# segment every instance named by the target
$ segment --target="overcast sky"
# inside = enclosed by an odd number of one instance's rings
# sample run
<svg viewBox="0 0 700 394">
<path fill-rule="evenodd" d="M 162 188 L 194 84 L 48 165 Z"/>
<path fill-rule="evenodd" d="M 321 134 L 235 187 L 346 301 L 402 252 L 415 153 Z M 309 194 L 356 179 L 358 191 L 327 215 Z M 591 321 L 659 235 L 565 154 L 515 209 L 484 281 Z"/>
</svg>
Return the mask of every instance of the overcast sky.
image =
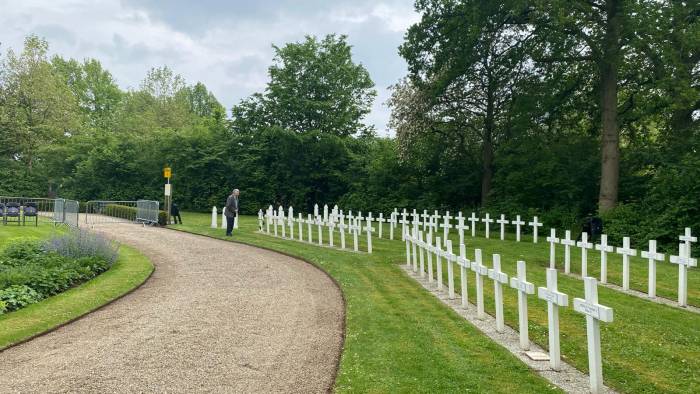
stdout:
<svg viewBox="0 0 700 394">
<path fill-rule="evenodd" d="M 3 53 L 10 47 L 20 51 L 25 36 L 34 33 L 49 40 L 51 52 L 81 60 L 90 57 L 100 60 L 123 88 L 137 87 L 150 67 L 167 65 L 191 83 L 201 81 L 212 91 L 227 109 L 251 93 L 263 90 L 267 80 L 267 70 L 272 58 L 272 46 L 300 40 L 307 34 L 322 36 L 329 33 L 347 34 L 353 49 L 354 60 L 365 65 L 376 85 L 378 96 L 367 122 L 375 125 L 380 135 L 385 135 L 389 112 L 384 103 L 388 96 L 387 87 L 406 74 L 406 64 L 396 51 L 407 27 L 418 21 L 419 15 L 414 12 L 412 0 L 310 0 L 306 1 L 282 0 L 198 0 L 107 0 L 101 1 L 79 0 L 14 1 L 0 0 L 0 49 Z"/>
</svg>

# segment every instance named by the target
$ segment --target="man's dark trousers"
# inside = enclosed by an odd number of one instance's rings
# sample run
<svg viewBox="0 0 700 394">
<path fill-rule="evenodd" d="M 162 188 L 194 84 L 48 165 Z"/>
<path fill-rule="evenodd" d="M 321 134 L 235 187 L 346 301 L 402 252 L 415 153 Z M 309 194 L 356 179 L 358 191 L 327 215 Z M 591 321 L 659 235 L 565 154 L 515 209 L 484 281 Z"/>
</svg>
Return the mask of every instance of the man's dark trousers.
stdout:
<svg viewBox="0 0 700 394">
<path fill-rule="evenodd" d="M 235 219 L 235 215 L 232 217 L 226 216 L 227 226 L 226 235 L 229 236 L 232 234 L 232 230 L 233 230 Z"/>
</svg>

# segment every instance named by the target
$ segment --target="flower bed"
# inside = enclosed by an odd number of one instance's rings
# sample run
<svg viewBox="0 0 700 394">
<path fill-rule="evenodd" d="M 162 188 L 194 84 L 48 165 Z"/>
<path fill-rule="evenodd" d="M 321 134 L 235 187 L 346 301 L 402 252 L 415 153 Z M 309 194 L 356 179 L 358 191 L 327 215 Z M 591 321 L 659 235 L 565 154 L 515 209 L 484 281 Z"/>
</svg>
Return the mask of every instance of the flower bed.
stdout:
<svg viewBox="0 0 700 394">
<path fill-rule="evenodd" d="M 46 241 L 26 240 L 22 239 L 11 242 L 0 254 L 0 314 L 20 309 L 66 290 L 89 280 L 109 269 L 118 257 L 118 246 L 112 242 L 87 230 L 75 229 L 66 234 L 55 236 Z"/>
</svg>

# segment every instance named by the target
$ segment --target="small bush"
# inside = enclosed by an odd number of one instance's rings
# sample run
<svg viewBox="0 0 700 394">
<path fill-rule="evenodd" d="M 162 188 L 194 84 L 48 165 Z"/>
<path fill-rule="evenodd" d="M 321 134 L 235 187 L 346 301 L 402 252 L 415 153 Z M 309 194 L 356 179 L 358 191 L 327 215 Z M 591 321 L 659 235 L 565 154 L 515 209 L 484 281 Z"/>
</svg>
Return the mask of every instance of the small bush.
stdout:
<svg viewBox="0 0 700 394">
<path fill-rule="evenodd" d="M 14 285 L 0 291 L 0 301 L 4 303 L 7 311 L 11 311 L 16 310 L 39 301 L 43 298 L 39 293 L 30 287 L 25 285 Z"/>
<path fill-rule="evenodd" d="M 2 253 L 2 260 L 26 260 L 38 255 L 41 251 L 41 243 L 34 240 L 23 239 L 19 239 L 8 245 Z"/>
</svg>

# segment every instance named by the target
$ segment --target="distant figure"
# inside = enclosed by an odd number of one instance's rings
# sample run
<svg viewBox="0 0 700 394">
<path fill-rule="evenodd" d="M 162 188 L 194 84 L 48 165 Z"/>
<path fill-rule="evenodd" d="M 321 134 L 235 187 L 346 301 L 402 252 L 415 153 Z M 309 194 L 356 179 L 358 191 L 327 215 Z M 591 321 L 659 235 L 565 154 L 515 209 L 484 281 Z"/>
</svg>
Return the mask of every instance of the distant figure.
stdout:
<svg viewBox="0 0 700 394">
<path fill-rule="evenodd" d="M 227 199 L 225 207 L 224 215 L 226 216 L 227 224 L 226 232 L 226 236 L 231 236 L 235 221 L 236 216 L 238 215 L 239 203 L 239 197 L 240 192 L 238 189 L 234 189 Z"/>
<path fill-rule="evenodd" d="M 178 220 L 180 225 L 181 223 L 182 225 L 182 220 L 180 214 L 179 208 L 177 204 L 173 202 L 171 206 L 171 215 L 175 224 L 178 224 Z"/>
<path fill-rule="evenodd" d="M 593 217 L 592 215 L 588 215 L 584 220 L 582 227 L 582 232 L 586 232 L 589 236 L 589 241 L 593 242 L 596 241 L 599 235 L 602 234 L 603 228 L 603 223 L 601 217 Z M 581 236 L 580 234 L 577 240 L 580 240 Z"/>
</svg>

